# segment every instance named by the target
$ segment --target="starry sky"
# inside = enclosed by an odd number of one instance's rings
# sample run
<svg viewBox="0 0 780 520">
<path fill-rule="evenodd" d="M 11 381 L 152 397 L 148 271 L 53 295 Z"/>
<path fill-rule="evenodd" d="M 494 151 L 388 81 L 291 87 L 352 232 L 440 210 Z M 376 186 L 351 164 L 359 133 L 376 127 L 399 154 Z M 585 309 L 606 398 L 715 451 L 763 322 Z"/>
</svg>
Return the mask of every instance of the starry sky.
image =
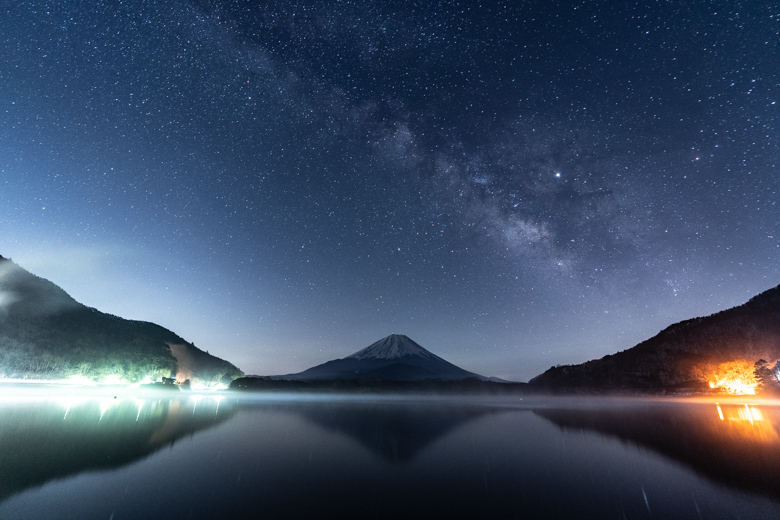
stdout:
<svg viewBox="0 0 780 520">
<path fill-rule="evenodd" d="M 0 254 L 56 283 L 82 303 L 122 317 L 157 322 L 252 375 L 289 373 L 350 354 L 391 333 L 405 334 L 433 352 L 468 370 L 523 382 L 553 365 L 577 363 L 628 348 L 675 322 L 737 305 L 780 281 L 780 4 L 767 1 L 527 1 L 495 2 L 159 0 L 51 1 L 0 1 Z"/>
</svg>

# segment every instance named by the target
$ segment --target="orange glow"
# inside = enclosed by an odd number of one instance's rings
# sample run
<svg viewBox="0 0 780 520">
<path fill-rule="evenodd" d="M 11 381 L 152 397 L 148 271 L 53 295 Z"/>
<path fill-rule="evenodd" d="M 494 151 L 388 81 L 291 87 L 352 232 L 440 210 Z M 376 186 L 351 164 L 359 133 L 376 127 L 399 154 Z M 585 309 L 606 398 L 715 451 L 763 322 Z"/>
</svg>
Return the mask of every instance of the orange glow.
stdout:
<svg viewBox="0 0 780 520">
<path fill-rule="evenodd" d="M 757 406 L 745 404 L 740 405 L 728 405 L 721 408 L 721 405 L 716 405 L 719 417 L 722 420 L 727 420 L 731 422 L 744 423 L 749 423 L 753 425 L 760 421 L 765 421 L 761 411 Z"/>
<path fill-rule="evenodd" d="M 773 420 L 771 413 L 767 418 L 757 406 L 746 404 L 734 405 L 716 404 L 719 422 L 722 426 L 721 434 L 744 440 L 759 442 L 777 442 L 780 438 L 775 427 L 776 416 Z"/>
<path fill-rule="evenodd" d="M 721 363 L 709 377 L 709 384 L 710 388 L 718 388 L 730 394 L 743 395 L 748 394 L 752 395 L 756 393 L 756 388 L 758 384 L 754 374 L 754 368 L 753 363 L 746 361 L 735 361 L 727 363 Z"/>
</svg>

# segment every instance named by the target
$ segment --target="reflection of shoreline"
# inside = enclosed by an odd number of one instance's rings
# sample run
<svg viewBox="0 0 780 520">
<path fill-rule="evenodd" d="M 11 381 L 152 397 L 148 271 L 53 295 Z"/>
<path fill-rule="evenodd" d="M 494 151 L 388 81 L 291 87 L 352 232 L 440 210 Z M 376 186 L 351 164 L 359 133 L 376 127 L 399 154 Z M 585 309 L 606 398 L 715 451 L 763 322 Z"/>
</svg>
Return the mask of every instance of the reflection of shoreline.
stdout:
<svg viewBox="0 0 780 520">
<path fill-rule="evenodd" d="M 163 395 L 118 398 L 110 397 L 95 398 L 79 395 L 21 401 L 3 400 L 0 406 L 0 501 L 28 488 L 42 485 L 51 480 L 71 476 L 85 471 L 117 468 L 139 460 L 187 435 L 215 426 L 232 416 L 234 410 L 215 399 L 207 398 L 197 401 L 197 396 L 178 394 L 172 397 L 167 393 Z"/>
<path fill-rule="evenodd" d="M 328 430 L 340 433 L 355 441 L 383 460 L 393 463 L 405 463 L 415 458 L 422 450 L 450 432 L 467 423 L 489 414 L 504 411 L 498 408 L 437 403 L 414 403 L 404 402 L 398 403 L 378 402 L 342 403 L 302 403 L 285 407 L 283 411 L 291 411 L 308 421 Z"/>
<path fill-rule="evenodd" d="M 712 480 L 749 491 L 762 493 L 775 498 L 780 497 L 780 439 L 777 432 L 780 425 L 780 407 L 728 403 L 693 404 L 655 402 L 626 407 L 575 409 L 538 409 L 533 412 L 549 420 L 564 430 L 592 431 L 612 436 L 652 450 L 685 464 Z"/>
</svg>

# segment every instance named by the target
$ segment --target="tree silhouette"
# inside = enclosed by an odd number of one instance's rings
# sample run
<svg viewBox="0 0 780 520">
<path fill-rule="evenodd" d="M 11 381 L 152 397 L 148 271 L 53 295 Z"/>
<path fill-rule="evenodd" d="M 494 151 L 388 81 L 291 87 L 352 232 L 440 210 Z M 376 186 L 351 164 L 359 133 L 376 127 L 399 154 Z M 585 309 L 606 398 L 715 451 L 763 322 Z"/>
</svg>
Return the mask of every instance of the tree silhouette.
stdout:
<svg viewBox="0 0 780 520">
<path fill-rule="evenodd" d="M 778 381 L 778 369 L 780 369 L 780 360 L 773 367 L 765 359 L 759 359 L 754 366 L 754 374 L 758 383 L 757 392 L 769 394 L 776 394 L 780 393 L 780 381 Z"/>
</svg>

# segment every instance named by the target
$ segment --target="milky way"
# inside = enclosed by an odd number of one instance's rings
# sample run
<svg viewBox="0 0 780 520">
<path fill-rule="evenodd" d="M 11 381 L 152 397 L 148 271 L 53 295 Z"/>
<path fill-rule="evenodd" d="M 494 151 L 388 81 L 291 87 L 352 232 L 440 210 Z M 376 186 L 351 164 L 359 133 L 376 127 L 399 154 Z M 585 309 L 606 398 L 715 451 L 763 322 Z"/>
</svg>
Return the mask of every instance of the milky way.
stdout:
<svg viewBox="0 0 780 520">
<path fill-rule="evenodd" d="M 154 321 L 254 374 L 291 373 L 355 351 L 390 333 L 406 334 L 433 352 L 471 371 L 523 381 L 554 364 L 579 362 L 633 346 L 673 322 L 727 308 L 780 283 L 780 191 L 778 125 L 780 81 L 780 9 L 772 3 L 544 2 L 435 3 L 179 1 L 149 2 L 12 2 L 0 10 L 0 254 L 59 284 L 81 302 L 124 317 Z"/>
</svg>

